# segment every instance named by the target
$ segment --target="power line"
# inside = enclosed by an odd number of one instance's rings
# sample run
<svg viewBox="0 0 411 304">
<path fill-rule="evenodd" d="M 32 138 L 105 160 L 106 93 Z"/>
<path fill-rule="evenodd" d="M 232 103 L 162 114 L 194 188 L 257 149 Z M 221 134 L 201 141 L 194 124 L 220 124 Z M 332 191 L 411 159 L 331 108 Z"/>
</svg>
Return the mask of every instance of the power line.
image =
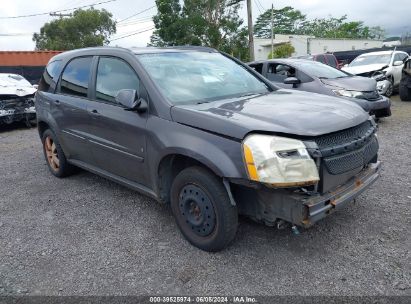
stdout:
<svg viewBox="0 0 411 304">
<path fill-rule="evenodd" d="M 144 10 L 134 14 L 118 21 L 117 23 L 119 23 L 124 22 L 124 21 L 129 19 L 133 17 L 141 14 L 147 11 L 152 9 L 153 8 L 157 6 L 155 5 L 152 6 Z"/>
<path fill-rule="evenodd" d="M 118 0 L 106 0 L 108 1 L 104 1 L 91 4 L 68 9 L 60 10 L 56 11 L 32 14 L 27 15 L 13 16 L 4 16 L 0 17 L 0 19 L 13 19 L 22 18 L 33 17 L 37 16 L 48 15 L 51 13 L 63 12 L 73 10 L 75 10 L 87 7 L 99 5 L 117 1 Z"/>
<path fill-rule="evenodd" d="M 116 26 L 118 27 L 122 27 L 131 26 L 137 24 L 151 22 L 153 16 L 148 16 L 148 17 L 131 21 L 125 22 L 127 23 L 122 23 Z"/>
<path fill-rule="evenodd" d="M 262 10 L 263 11 L 265 11 L 265 9 L 261 3 L 260 0 L 256 0 L 258 4 Z"/>
<path fill-rule="evenodd" d="M 124 35 L 124 36 L 113 39 L 110 40 L 110 42 L 125 38 L 136 35 L 142 33 L 149 31 L 155 28 L 153 27 L 150 28 L 136 32 L 126 35 Z"/>
<path fill-rule="evenodd" d="M 254 0 L 254 4 L 255 4 L 257 8 L 260 13 L 261 15 L 262 13 L 262 12 L 259 6 L 257 1 L 255 0 Z"/>
<path fill-rule="evenodd" d="M 0 33 L 0 37 L 11 37 L 26 36 L 30 36 L 34 34 L 32 33 Z"/>
</svg>

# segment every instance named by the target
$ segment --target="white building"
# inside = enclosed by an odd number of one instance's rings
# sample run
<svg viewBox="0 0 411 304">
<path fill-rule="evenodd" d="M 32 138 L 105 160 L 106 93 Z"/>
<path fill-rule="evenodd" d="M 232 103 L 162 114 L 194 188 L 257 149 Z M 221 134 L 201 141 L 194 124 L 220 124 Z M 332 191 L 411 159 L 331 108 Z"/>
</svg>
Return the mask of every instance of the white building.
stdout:
<svg viewBox="0 0 411 304">
<path fill-rule="evenodd" d="M 276 34 L 273 42 L 274 48 L 282 44 L 289 43 L 296 49 L 292 56 L 300 56 L 310 54 L 318 54 L 327 52 L 331 52 L 355 50 L 374 48 L 379 48 L 383 46 L 383 40 L 353 39 L 332 39 L 316 38 L 312 36 L 300 35 L 288 35 Z M 254 38 L 254 44 L 255 60 L 262 60 L 267 59 L 269 54 L 271 51 L 271 39 Z"/>
</svg>

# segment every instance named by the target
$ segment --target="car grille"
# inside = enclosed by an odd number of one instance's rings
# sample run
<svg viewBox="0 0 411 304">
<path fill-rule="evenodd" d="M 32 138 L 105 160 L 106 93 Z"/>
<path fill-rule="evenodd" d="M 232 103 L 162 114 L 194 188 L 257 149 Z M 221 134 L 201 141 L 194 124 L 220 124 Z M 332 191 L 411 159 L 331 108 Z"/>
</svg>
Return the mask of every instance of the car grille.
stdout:
<svg viewBox="0 0 411 304">
<path fill-rule="evenodd" d="M 313 139 L 321 153 L 322 159 L 322 163 L 330 174 L 335 175 L 341 174 L 363 166 L 369 163 L 374 158 L 378 151 L 378 142 L 374 134 L 378 128 L 372 123 L 371 119 L 355 127 L 317 137 Z"/>
<path fill-rule="evenodd" d="M 379 147 L 377 139 L 375 137 L 371 140 L 364 146 L 358 150 L 340 155 L 335 156 L 324 159 L 324 163 L 328 170 L 332 175 L 336 175 L 344 173 L 355 169 L 363 166 L 369 163 L 374 157 L 377 153 Z"/>
<path fill-rule="evenodd" d="M 350 128 L 339 132 L 336 132 L 317 137 L 314 140 L 321 152 L 323 156 L 327 157 L 332 155 L 339 154 L 357 149 L 364 145 L 367 140 L 376 132 L 376 125 L 375 127 L 369 119 L 363 123 L 355 127 Z"/>
</svg>

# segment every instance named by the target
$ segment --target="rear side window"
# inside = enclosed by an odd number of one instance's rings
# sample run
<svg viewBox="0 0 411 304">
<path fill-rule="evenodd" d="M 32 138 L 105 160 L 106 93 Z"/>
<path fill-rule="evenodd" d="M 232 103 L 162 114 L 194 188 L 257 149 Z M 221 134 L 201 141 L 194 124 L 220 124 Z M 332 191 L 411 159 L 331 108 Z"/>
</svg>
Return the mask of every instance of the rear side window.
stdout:
<svg viewBox="0 0 411 304">
<path fill-rule="evenodd" d="M 68 63 L 64 70 L 61 78 L 60 87 L 60 92 L 63 94 L 72 95 L 82 97 L 87 97 L 88 91 L 88 87 L 91 69 L 92 57 L 83 57 L 74 59 Z"/>
<path fill-rule="evenodd" d="M 61 68 L 62 61 L 61 60 L 57 60 L 49 63 L 46 67 L 40 81 L 38 90 L 40 91 L 44 91 L 48 92 L 51 85 L 53 92 L 55 87 L 56 81 L 60 72 Z"/>
<path fill-rule="evenodd" d="M 322 63 L 327 64 L 327 63 L 324 56 L 322 55 L 318 55 L 317 57 L 316 55 L 315 61 L 317 61 Z"/>
<path fill-rule="evenodd" d="M 335 68 L 337 68 L 338 64 L 336 58 L 332 55 L 325 55 L 327 60 L 328 64 L 329 65 Z"/>
<path fill-rule="evenodd" d="M 122 59 L 110 57 L 101 57 L 99 60 L 97 73 L 96 84 L 96 98 L 101 101 L 116 103 L 115 98 L 118 92 L 123 89 L 133 89 L 139 92 L 139 79 L 136 74 L 134 70 L 124 61 Z"/>
</svg>

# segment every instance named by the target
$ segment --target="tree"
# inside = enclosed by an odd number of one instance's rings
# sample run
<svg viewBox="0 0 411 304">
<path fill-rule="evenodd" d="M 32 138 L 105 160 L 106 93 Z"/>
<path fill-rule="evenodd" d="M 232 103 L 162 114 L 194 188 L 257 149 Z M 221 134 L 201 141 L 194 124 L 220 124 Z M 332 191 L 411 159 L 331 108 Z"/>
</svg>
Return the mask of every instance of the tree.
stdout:
<svg viewBox="0 0 411 304">
<path fill-rule="evenodd" d="M 33 37 L 33 41 L 35 41 L 37 50 L 67 50 L 85 47 L 100 46 L 110 43 L 108 37 L 116 32 L 116 27 L 115 22 L 112 18 L 112 14 L 104 9 L 100 10 L 92 8 L 85 10 L 79 9 L 73 12 L 72 17 L 64 18 L 60 18 L 47 23 L 40 29 L 40 33 L 34 33 Z"/>
<path fill-rule="evenodd" d="M 254 29 L 255 36 L 262 38 L 271 38 L 271 14 L 273 11 L 273 30 L 274 34 L 295 34 L 308 35 L 320 38 L 337 38 L 360 39 L 383 39 L 385 32 L 380 26 L 372 27 L 368 27 L 361 21 L 347 21 L 347 15 L 339 17 L 318 18 L 311 20 L 307 20 L 306 16 L 300 11 L 288 6 L 280 9 L 268 10 L 258 16 Z"/>
<path fill-rule="evenodd" d="M 268 59 L 279 58 L 287 58 L 291 56 L 295 51 L 295 49 L 290 43 L 286 43 L 277 47 L 273 50 L 273 54 L 272 52 L 269 53 L 268 58 Z"/>
<path fill-rule="evenodd" d="M 185 0 L 182 7 L 179 0 L 156 0 L 158 13 L 153 18 L 155 29 L 151 38 L 150 45 L 159 46 L 186 45 L 197 45 L 213 47 L 234 55 L 243 59 L 247 59 L 246 55 L 247 43 L 243 21 L 239 16 L 238 12 L 241 6 L 242 0 Z"/>
<path fill-rule="evenodd" d="M 299 11 L 289 6 L 282 8 L 273 10 L 269 9 L 260 15 L 258 17 L 254 27 L 254 33 L 256 37 L 263 38 L 271 38 L 271 15 L 273 11 L 273 30 L 274 34 L 297 34 L 299 30 L 301 24 L 306 20 L 306 16 Z"/>
</svg>

